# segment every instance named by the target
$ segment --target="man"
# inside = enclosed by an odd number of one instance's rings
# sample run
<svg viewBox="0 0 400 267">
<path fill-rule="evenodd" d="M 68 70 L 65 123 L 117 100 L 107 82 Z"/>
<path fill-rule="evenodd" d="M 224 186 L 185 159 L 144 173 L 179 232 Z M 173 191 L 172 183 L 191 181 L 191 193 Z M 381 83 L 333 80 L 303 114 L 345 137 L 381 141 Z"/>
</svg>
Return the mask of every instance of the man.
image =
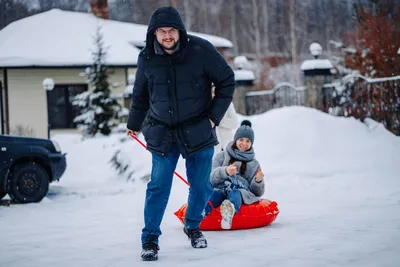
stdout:
<svg viewBox="0 0 400 267">
<path fill-rule="evenodd" d="M 132 103 L 127 126 L 129 134 L 138 134 L 141 130 L 152 154 L 152 166 L 151 179 L 147 186 L 144 213 L 145 226 L 142 231 L 142 259 L 147 261 L 158 260 L 158 238 L 161 234 L 160 226 L 169 197 L 175 168 L 180 155 L 186 160 L 186 174 L 190 184 L 187 213 L 185 218 L 184 231 L 191 241 L 193 248 L 207 248 L 207 241 L 199 229 L 207 202 L 212 192 L 210 176 L 214 146 L 218 143 L 215 132 L 215 126 L 219 124 L 231 102 L 234 90 L 234 73 L 212 44 L 205 40 L 188 34 L 177 10 L 172 7 L 161 7 L 153 13 L 147 30 L 146 45 L 139 55 L 136 75 L 132 98 Z M 211 83 L 216 86 L 214 99 L 211 98 Z"/>
</svg>

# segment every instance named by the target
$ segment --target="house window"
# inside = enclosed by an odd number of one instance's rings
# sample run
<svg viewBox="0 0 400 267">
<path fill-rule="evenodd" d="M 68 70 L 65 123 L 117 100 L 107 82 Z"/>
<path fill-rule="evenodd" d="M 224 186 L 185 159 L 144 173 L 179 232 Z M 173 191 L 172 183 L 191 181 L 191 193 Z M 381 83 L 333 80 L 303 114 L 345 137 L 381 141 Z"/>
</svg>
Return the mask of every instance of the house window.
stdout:
<svg viewBox="0 0 400 267">
<path fill-rule="evenodd" d="M 71 85 L 61 84 L 56 84 L 53 90 L 47 92 L 47 100 L 48 114 L 50 129 L 54 129 L 77 128 L 73 121 L 75 117 L 79 114 L 79 111 L 72 106 L 72 103 L 75 96 L 83 92 L 88 90 L 87 84 L 75 84 Z"/>
</svg>

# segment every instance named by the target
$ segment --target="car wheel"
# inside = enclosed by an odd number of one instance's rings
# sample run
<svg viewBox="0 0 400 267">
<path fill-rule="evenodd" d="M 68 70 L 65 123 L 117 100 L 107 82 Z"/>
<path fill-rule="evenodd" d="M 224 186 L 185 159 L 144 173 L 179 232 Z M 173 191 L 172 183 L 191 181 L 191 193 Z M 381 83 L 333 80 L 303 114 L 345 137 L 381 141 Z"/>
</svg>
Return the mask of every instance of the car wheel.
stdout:
<svg viewBox="0 0 400 267">
<path fill-rule="evenodd" d="M 14 202 L 19 203 L 25 203 L 40 202 L 46 195 L 48 191 L 50 181 L 49 176 L 47 172 L 41 165 L 34 163 L 26 163 L 17 165 L 13 170 L 11 174 L 8 178 L 7 185 L 7 190 L 10 197 Z"/>
</svg>

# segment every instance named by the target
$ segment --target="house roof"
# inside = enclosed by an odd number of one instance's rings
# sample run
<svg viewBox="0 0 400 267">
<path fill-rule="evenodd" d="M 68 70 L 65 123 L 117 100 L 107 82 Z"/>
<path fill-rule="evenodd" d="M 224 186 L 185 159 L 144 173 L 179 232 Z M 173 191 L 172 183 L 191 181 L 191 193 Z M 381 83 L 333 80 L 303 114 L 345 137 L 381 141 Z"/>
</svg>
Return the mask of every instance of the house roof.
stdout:
<svg viewBox="0 0 400 267">
<path fill-rule="evenodd" d="M 136 66 L 138 55 L 140 51 L 139 47 L 143 47 L 147 29 L 147 25 L 130 23 L 99 19 L 90 13 L 63 11 L 58 8 L 35 15 L 13 22 L 0 31 L 0 67 L 62 67 L 85 66 L 93 64 L 91 51 L 95 48 L 94 41 L 97 25 L 101 26 L 104 44 L 107 49 L 106 64 L 112 66 Z M 232 47 L 232 43 L 227 39 L 211 35 L 189 32 L 191 34 L 205 38 L 217 47 Z"/>
</svg>

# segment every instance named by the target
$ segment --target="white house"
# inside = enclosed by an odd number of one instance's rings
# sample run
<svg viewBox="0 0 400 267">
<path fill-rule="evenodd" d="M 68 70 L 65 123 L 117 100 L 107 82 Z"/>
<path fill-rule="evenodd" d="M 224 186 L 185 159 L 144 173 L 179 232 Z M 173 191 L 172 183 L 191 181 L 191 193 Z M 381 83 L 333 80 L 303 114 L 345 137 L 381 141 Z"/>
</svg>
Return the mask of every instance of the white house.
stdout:
<svg viewBox="0 0 400 267">
<path fill-rule="evenodd" d="M 86 77 L 82 74 L 87 66 L 92 64 L 91 50 L 95 48 L 94 41 L 95 33 L 98 25 L 103 36 L 104 45 L 108 48 L 106 62 L 112 72 L 109 82 L 116 85 L 115 92 L 122 95 L 128 83 L 128 75 L 135 72 L 138 54 L 144 43 L 147 29 L 147 25 L 129 23 L 100 19 L 90 13 L 71 12 L 54 9 L 12 23 L 0 31 L 0 87 L 1 133 L 11 134 L 18 128 L 29 127 L 37 137 L 48 137 L 48 124 L 53 129 L 75 128 L 72 121 L 75 115 L 71 102 L 73 96 L 88 89 Z M 199 36 L 208 40 L 219 49 L 224 49 L 232 47 L 232 43 L 227 39 L 211 35 L 189 32 L 191 34 Z M 46 91 L 42 86 L 44 78 L 52 78 L 55 83 L 54 90 Z"/>
</svg>

